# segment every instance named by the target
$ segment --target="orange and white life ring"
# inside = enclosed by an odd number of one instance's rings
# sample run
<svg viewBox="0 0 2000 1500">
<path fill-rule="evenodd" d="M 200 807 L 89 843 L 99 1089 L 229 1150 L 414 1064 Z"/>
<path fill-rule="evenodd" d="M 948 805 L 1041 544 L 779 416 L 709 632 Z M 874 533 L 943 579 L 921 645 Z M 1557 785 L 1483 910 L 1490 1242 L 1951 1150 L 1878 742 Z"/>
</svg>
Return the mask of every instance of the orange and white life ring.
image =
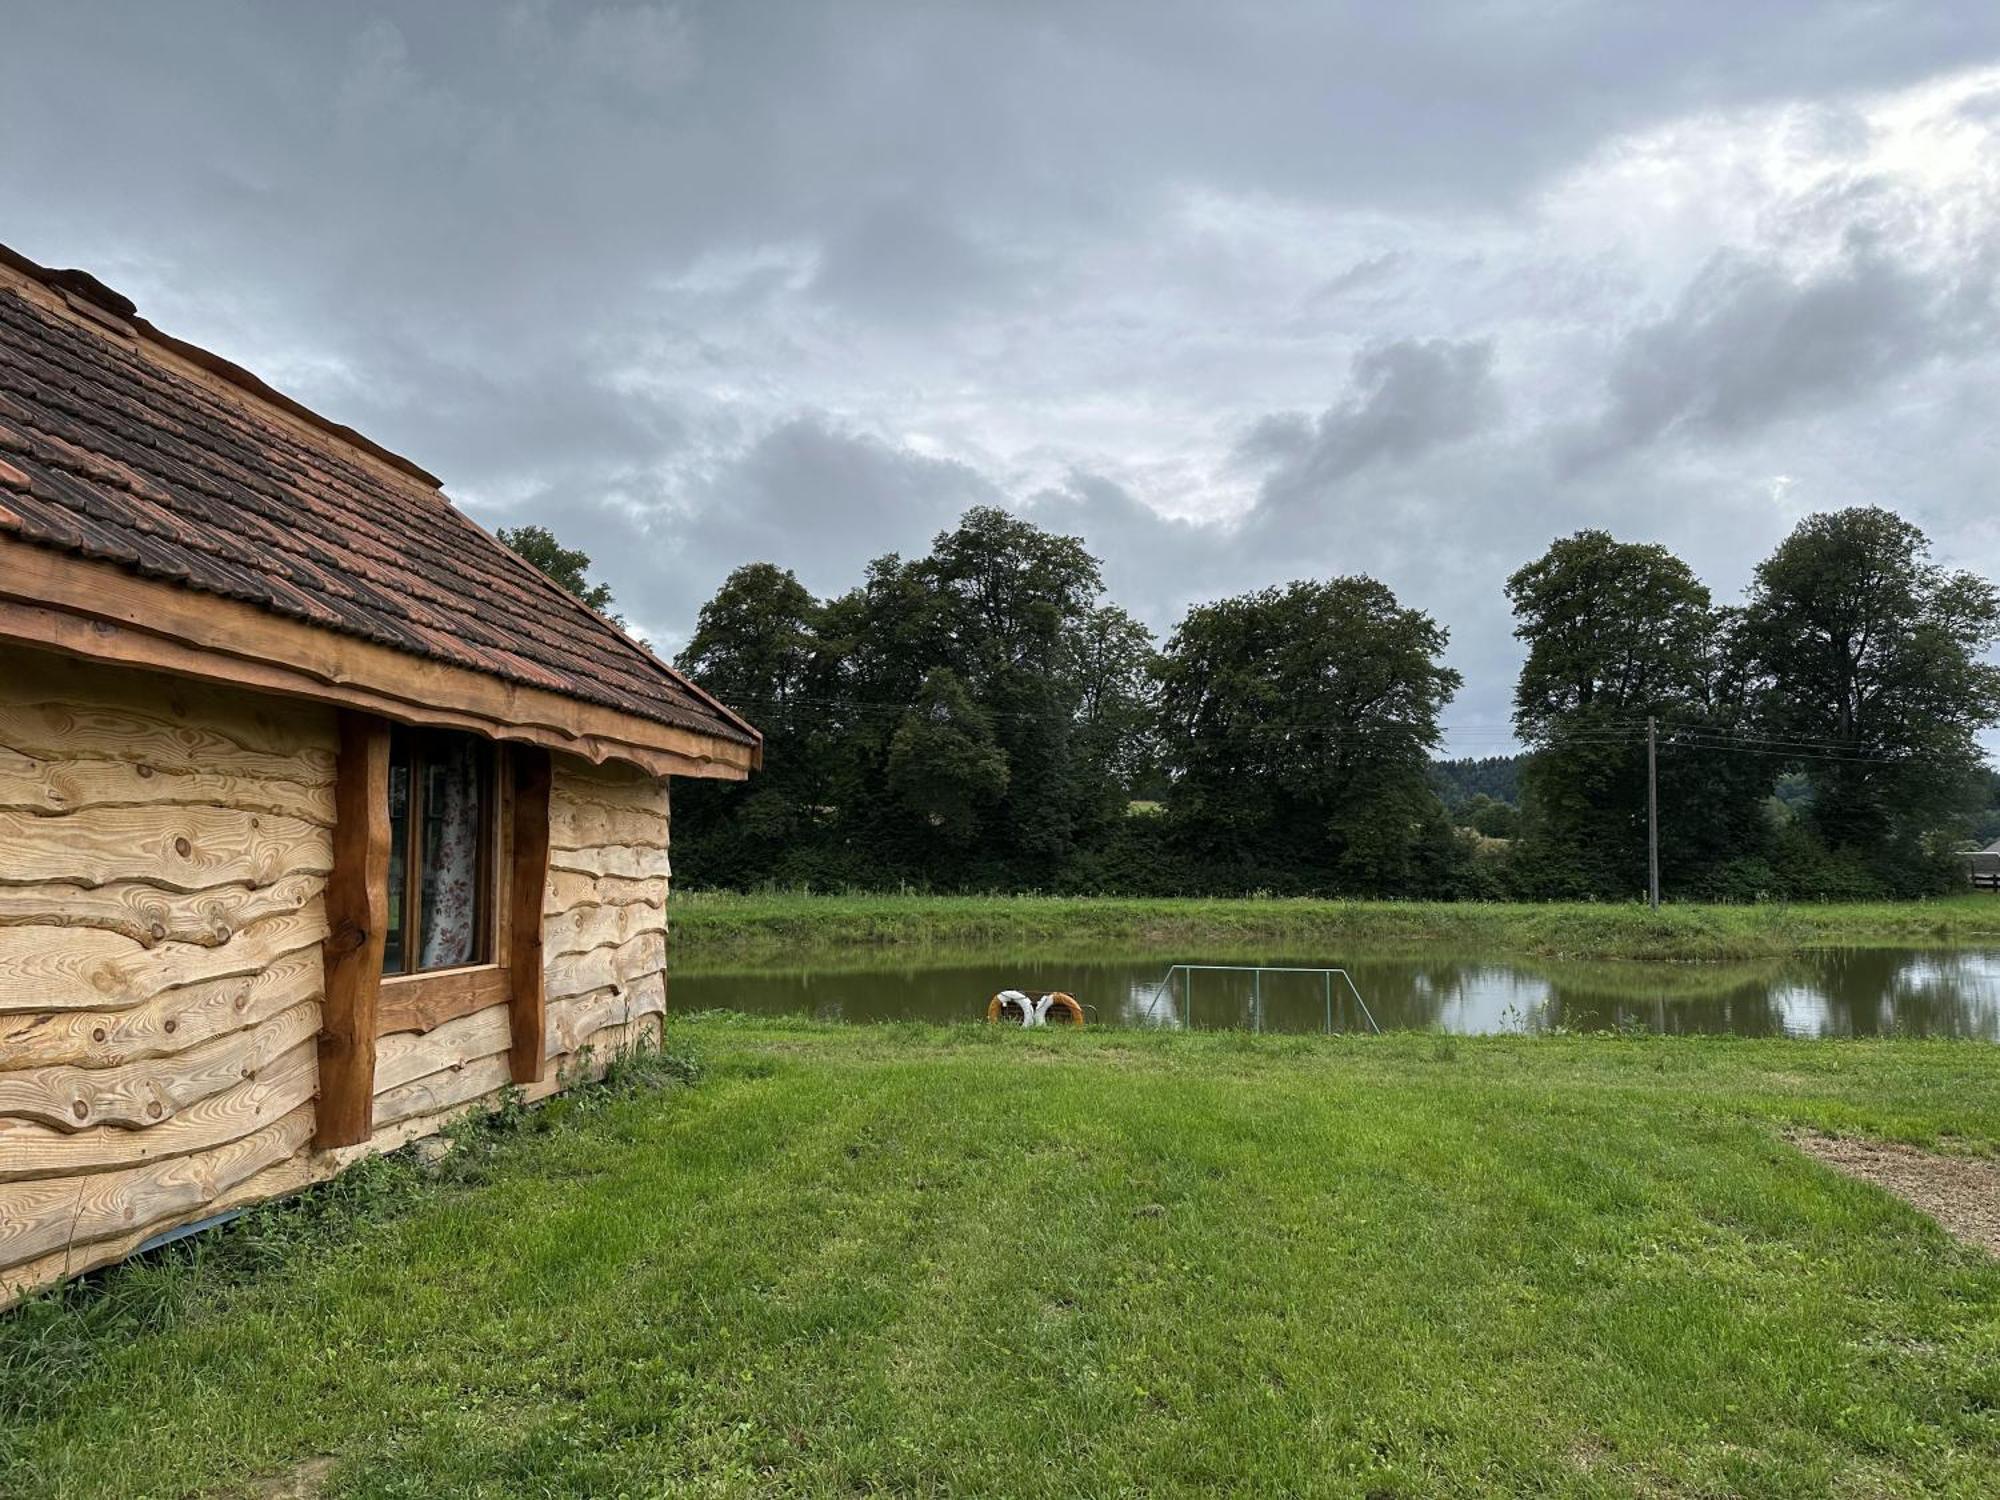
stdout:
<svg viewBox="0 0 2000 1500">
<path fill-rule="evenodd" d="M 1084 1010 L 1075 998 L 1064 992 L 1053 992 L 1042 997 L 1036 1005 L 1034 1023 L 1038 1026 L 1053 1023 L 1082 1027 L 1085 1022 Z"/>
<path fill-rule="evenodd" d="M 1018 1024 L 1027 1027 L 1035 1025 L 1035 1004 L 1024 992 L 1009 989 L 998 992 L 990 999 L 986 1017 L 988 1023 L 996 1023 L 1004 1019 L 1018 1019 Z"/>
</svg>

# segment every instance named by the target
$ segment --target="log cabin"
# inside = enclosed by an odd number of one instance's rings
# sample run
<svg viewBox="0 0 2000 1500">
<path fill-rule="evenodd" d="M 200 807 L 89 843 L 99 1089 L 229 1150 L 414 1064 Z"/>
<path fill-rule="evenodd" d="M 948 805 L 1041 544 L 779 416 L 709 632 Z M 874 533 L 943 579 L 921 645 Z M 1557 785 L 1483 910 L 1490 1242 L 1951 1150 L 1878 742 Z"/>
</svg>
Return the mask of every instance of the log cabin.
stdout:
<svg viewBox="0 0 2000 1500">
<path fill-rule="evenodd" d="M 423 469 L 276 392 L 243 369 L 153 328 L 126 299 L 82 272 L 49 270 L 0 247 L 0 1305 L 426 1135 L 514 1090 L 540 1098 L 660 1033 L 664 1021 L 670 778 L 744 778 L 760 761 L 757 731 L 464 517 Z"/>
</svg>

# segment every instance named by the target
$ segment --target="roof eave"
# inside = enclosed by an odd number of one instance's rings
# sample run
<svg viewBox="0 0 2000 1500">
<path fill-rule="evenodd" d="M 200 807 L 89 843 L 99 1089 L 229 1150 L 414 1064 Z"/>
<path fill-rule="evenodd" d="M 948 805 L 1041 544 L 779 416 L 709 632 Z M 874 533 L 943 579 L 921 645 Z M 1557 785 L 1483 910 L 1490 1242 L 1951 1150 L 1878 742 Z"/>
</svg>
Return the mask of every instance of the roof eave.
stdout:
<svg viewBox="0 0 2000 1500">
<path fill-rule="evenodd" d="M 83 658 L 140 667 L 373 713 L 404 723 L 467 729 L 497 739 L 537 744 L 597 762 L 621 760 L 653 774 L 741 780 L 761 761 L 761 745 L 707 735 L 277 616 L 256 606 L 143 577 L 111 563 L 82 558 L 0 535 L 0 640 Z"/>
</svg>

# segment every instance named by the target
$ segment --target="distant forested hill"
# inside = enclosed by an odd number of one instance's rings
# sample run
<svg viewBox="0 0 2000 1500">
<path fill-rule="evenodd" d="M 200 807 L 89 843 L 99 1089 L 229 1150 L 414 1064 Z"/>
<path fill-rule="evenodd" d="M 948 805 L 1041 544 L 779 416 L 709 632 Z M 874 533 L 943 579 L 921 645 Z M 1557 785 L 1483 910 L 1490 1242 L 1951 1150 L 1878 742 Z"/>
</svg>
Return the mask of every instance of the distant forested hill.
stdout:
<svg viewBox="0 0 2000 1500">
<path fill-rule="evenodd" d="M 1482 793 L 1495 800 L 1518 806 L 1520 771 L 1524 755 L 1434 760 L 1429 768 L 1432 784 L 1448 809 L 1455 811 L 1474 796 Z"/>
</svg>

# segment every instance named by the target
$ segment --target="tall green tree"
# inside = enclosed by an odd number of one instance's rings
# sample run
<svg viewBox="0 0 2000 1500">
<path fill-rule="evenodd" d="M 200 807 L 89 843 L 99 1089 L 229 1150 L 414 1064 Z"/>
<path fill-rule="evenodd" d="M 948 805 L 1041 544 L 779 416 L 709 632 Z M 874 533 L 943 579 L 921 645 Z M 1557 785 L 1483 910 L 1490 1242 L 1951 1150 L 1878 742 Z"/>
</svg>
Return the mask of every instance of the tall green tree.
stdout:
<svg viewBox="0 0 2000 1500">
<path fill-rule="evenodd" d="M 1008 758 L 995 742 L 991 720 L 949 668 L 930 669 L 913 704 L 901 717 L 890 739 L 885 769 L 887 786 L 899 806 L 914 817 L 913 842 L 933 861 L 941 852 L 965 850 L 980 834 L 982 811 L 999 801 L 1011 778 Z"/>
<path fill-rule="evenodd" d="M 865 584 L 829 605 L 824 630 L 836 658 L 841 692 L 829 716 L 838 729 L 847 840 L 893 861 L 920 847 L 926 878 L 939 878 L 939 841 L 909 822 L 911 799 L 892 781 L 891 762 L 906 707 L 940 688 L 932 673 L 944 670 L 983 716 L 1006 773 L 996 794 L 969 799 L 950 818 L 962 879 L 1024 884 L 1044 880 L 1123 810 L 1132 740 L 1108 726 L 1129 726 L 1142 717 L 1149 643 L 1134 621 L 1103 604 L 1099 565 L 1077 538 L 1055 535 L 994 507 L 971 509 L 920 558 L 883 557 L 871 564 Z"/>
<path fill-rule="evenodd" d="M 699 612 L 695 631 L 676 661 L 710 692 L 753 715 L 767 739 L 801 733 L 811 720 L 808 705 L 821 648 L 822 606 L 792 572 L 765 562 L 737 567 Z"/>
<path fill-rule="evenodd" d="M 1909 892 L 1935 885 L 1952 874 L 1941 850 L 1978 801 L 1979 734 L 2000 719 L 2000 669 L 1982 659 L 2000 637 L 2000 596 L 1986 579 L 1933 565 L 1923 531 L 1886 509 L 1867 507 L 1811 515 L 1758 568 L 1743 622 L 1744 653 L 1755 675 L 1759 724 L 1812 784 L 1804 820 L 1829 850 L 1859 861 L 1886 890 Z"/>
<path fill-rule="evenodd" d="M 1519 809 L 1511 804 L 1497 800 L 1484 793 L 1477 793 L 1451 812 L 1455 826 L 1470 828 L 1487 838 L 1512 839 L 1520 832 L 1521 816 Z"/>
<path fill-rule="evenodd" d="M 1439 738 L 1438 715 L 1460 684 L 1460 675 L 1440 662 L 1447 635 L 1428 615 L 1401 606 L 1387 586 L 1364 576 L 1269 589 L 1191 609 L 1164 648 L 1159 668 L 1162 738 L 1172 780 L 1167 809 L 1184 848 L 1217 871 L 1259 884 L 1383 894 L 1414 893 L 1437 882 L 1452 842 L 1441 804 L 1428 783 L 1428 764 Z"/>
<path fill-rule="evenodd" d="M 590 582 L 588 576 L 592 558 L 582 550 L 563 546 L 552 531 L 539 525 L 530 524 L 515 528 L 497 528 L 495 535 L 498 540 L 576 596 L 589 607 L 623 627 L 623 617 L 612 613 L 613 593 L 607 584 Z"/>
<path fill-rule="evenodd" d="M 1089 611 L 1068 634 L 1068 672 L 1074 679 L 1077 695 L 1076 721 L 1080 757 L 1107 802 L 1102 811 L 1113 817 L 1120 815 L 1129 799 L 1157 781 L 1160 758 L 1154 673 L 1157 650 L 1151 631 L 1119 606 L 1107 605 Z"/>
<path fill-rule="evenodd" d="M 1762 803 L 1776 769 L 1753 752 L 1728 748 L 1741 719 L 1741 680 L 1731 650 L 1732 620 L 1683 561 L 1659 545 L 1621 542 L 1599 529 L 1562 538 L 1508 579 L 1507 592 L 1526 653 L 1515 691 L 1515 728 L 1532 753 L 1522 775 L 1525 816 L 1515 869 L 1528 891 L 1541 895 L 1628 896 L 1645 888 L 1647 863 L 1645 720 L 1656 719 L 1667 746 L 1660 758 L 1663 881 L 1685 893 L 1713 893 L 1731 859 L 1761 857 L 1767 838 Z"/>
<path fill-rule="evenodd" d="M 764 736 L 763 768 L 746 783 L 687 781 L 677 784 L 674 808 L 682 873 L 694 883 L 749 884 L 785 876 L 810 880 L 812 868 L 784 869 L 787 858 L 815 840 L 828 803 L 830 778 L 819 704 L 831 678 L 821 633 L 825 609 L 791 572 L 763 562 L 736 569 L 700 611 L 695 630 L 676 663 L 711 693 L 747 716 Z"/>
<path fill-rule="evenodd" d="M 1051 533 L 993 506 L 969 510 L 956 528 L 937 537 L 929 556 L 915 566 L 921 582 L 934 598 L 941 656 L 989 715 L 1010 769 L 1008 792 L 995 806 L 986 839 L 993 854 L 1014 864 L 1047 866 L 1066 857 L 1106 814 L 1108 768 L 1089 763 L 1077 729 L 1084 691 L 1078 672 L 1083 637 L 1104 591 L 1098 564 L 1078 538 Z"/>
</svg>

